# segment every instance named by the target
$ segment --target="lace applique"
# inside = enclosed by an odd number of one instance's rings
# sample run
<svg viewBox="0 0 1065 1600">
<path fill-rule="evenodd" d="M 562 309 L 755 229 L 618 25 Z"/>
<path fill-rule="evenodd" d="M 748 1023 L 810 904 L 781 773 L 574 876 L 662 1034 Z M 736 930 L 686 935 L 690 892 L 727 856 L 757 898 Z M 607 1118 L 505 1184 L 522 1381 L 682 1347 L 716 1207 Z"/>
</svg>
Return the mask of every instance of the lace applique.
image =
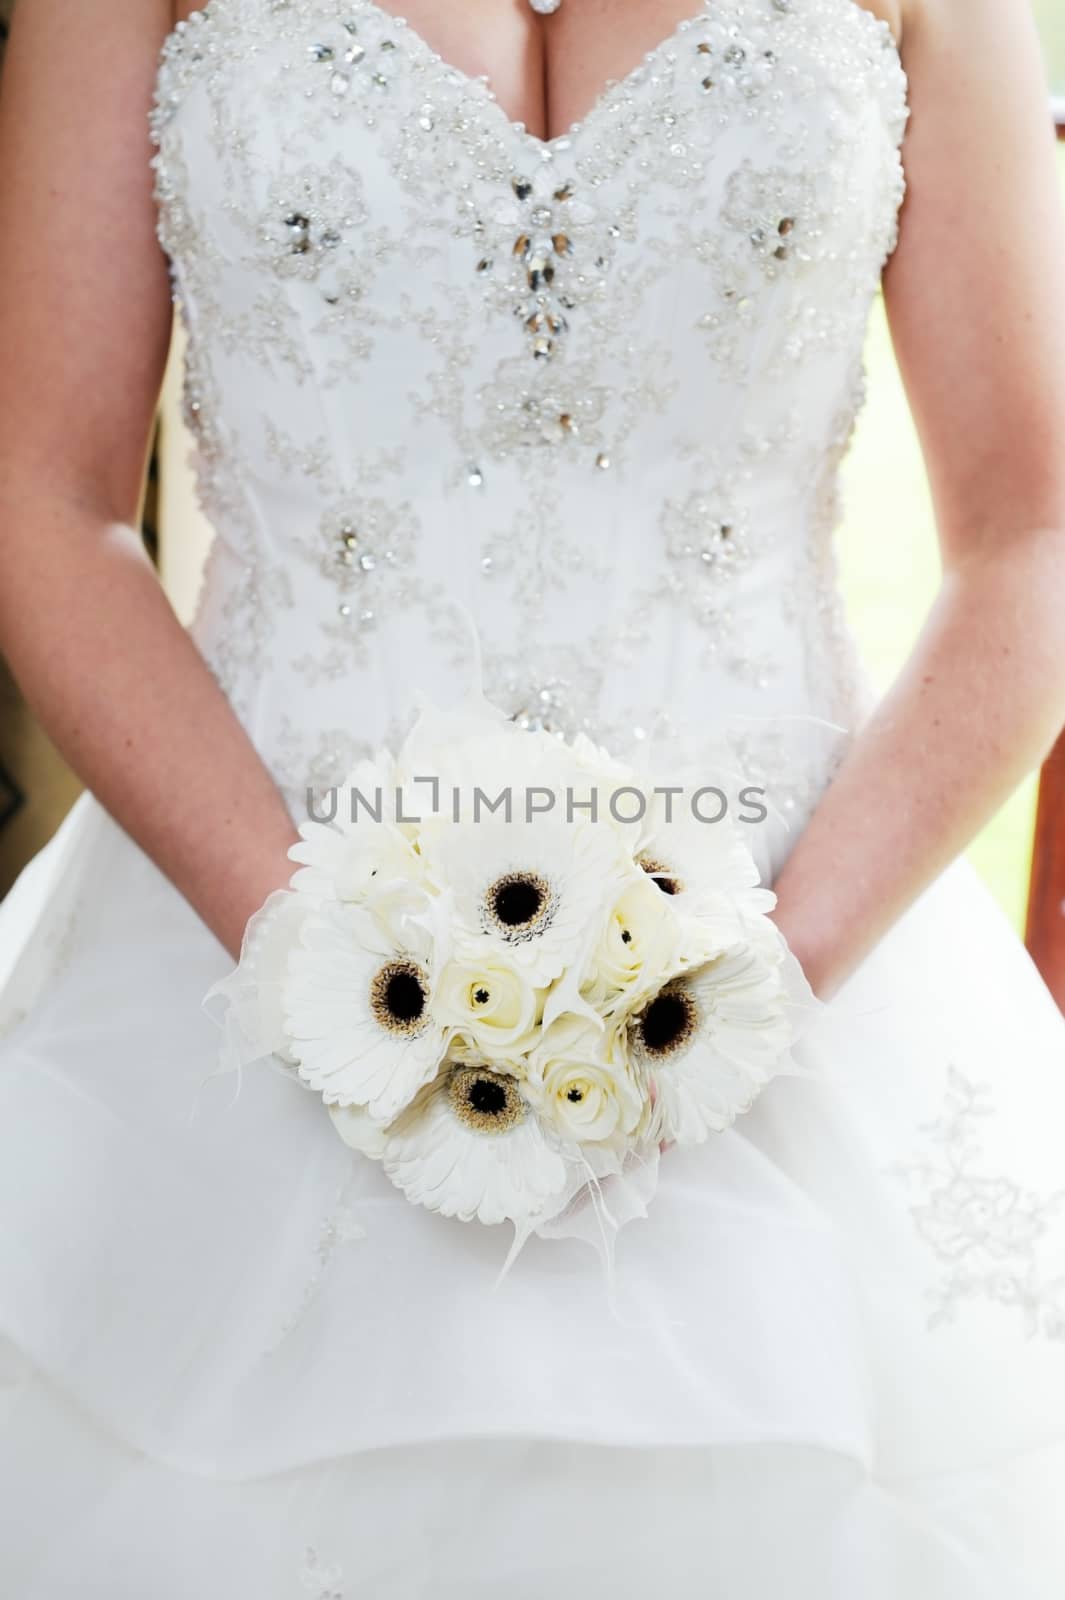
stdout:
<svg viewBox="0 0 1065 1600">
<path fill-rule="evenodd" d="M 967 1303 L 984 1300 L 1011 1309 L 1023 1318 L 1028 1335 L 1065 1341 L 1065 1230 L 1053 1227 L 1065 1215 L 1065 1188 L 1045 1195 L 1028 1189 L 990 1162 L 981 1141 L 981 1123 L 996 1116 L 987 1088 L 951 1066 L 948 1092 L 941 1116 L 923 1127 L 929 1148 L 926 1153 L 888 1169 L 908 1188 L 910 1213 L 918 1231 L 943 1269 L 930 1316 L 932 1328 L 954 1321 Z"/>
<path fill-rule="evenodd" d="M 688 608 L 696 621 L 710 633 L 710 650 L 716 650 L 731 632 L 730 590 L 737 574 L 750 564 L 752 556 L 751 534 L 746 511 L 740 506 L 734 492 L 714 482 L 705 489 L 694 491 L 680 501 L 666 500 L 660 521 L 667 556 L 672 566 L 665 586 L 673 601 Z"/>
<path fill-rule="evenodd" d="M 727 742 L 744 782 L 764 790 L 766 804 L 790 831 L 797 831 L 811 815 L 840 762 L 846 747 L 841 731 L 825 724 L 812 731 L 802 718 L 792 723 L 764 726 L 739 725 L 728 730 Z"/>
<path fill-rule="evenodd" d="M 617 636 L 606 628 L 594 631 L 581 644 L 559 643 L 549 650 L 486 653 L 483 667 L 486 696 L 523 727 L 546 731 L 568 740 L 581 733 L 604 745 L 618 758 L 632 758 L 651 741 L 678 743 L 686 731 L 667 703 L 649 704 L 645 695 L 613 696 L 607 706 L 607 689 L 617 652 Z"/>
<path fill-rule="evenodd" d="M 323 1565 L 320 1556 L 314 1547 L 308 1547 L 305 1552 L 304 1562 L 298 1574 L 303 1592 L 313 1600 L 345 1600 L 346 1594 L 343 1571 L 338 1564 Z"/>
<path fill-rule="evenodd" d="M 596 382 L 590 371 L 573 365 L 541 374 L 530 367 L 522 357 L 501 363 L 492 381 L 478 392 L 485 420 L 480 433 L 488 454 L 500 460 L 528 448 L 559 447 L 572 457 L 598 450 L 606 441 L 602 423 L 609 399 L 606 390 Z"/>
<path fill-rule="evenodd" d="M 785 274 L 795 276 L 815 261 L 824 247 L 822 241 L 830 218 L 819 209 L 815 179 L 811 173 L 782 167 L 759 169 L 747 158 L 728 180 L 721 219 L 738 237 L 731 246 L 741 260 L 753 262 L 758 270 L 769 282 Z"/>
<path fill-rule="evenodd" d="M 176 30 L 164 50 L 152 120 L 160 233 L 189 335 L 186 406 L 197 436 L 201 500 L 224 548 L 212 563 L 195 636 L 288 794 L 304 792 L 308 769 L 333 769 L 356 742 L 380 743 L 402 692 L 388 664 L 416 662 L 426 692 L 450 692 L 473 674 L 472 619 L 481 636 L 486 687 L 512 716 L 611 741 L 700 736 L 732 711 L 854 720 L 856 666 L 834 585 L 835 479 L 862 392 L 854 369 L 870 300 L 896 234 L 907 85 L 888 27 L 851 0 L 716 0 L 675 30 L 563 137 L 543 142 L 510 121 L 487 86 L 444 63 L 407 23 L 365 0 L 211 0 L 209 13 Z M 826 777 L 803 768 L 774 774 L 800 798 Z"/>
<path fill-rule="evenodd" d="M 277 1338 L 264 1352 L 264 1357 L 274 1354 L 302 1321 L 317 1295 L 338 1250 L 343 1246 L 363 1240 L 366 1236 L 365 1228 L 351 1208 L 345 1204 L 348 1186 L 344 1183 L 338 1191 L 334 1208 L 322 1222 L 315 1251 L 316 1265 L 306 1283 L 295 1308 L 285 1320 Z"/>
<path fill-rule="evenodd" d="M 602 692 L 603 668 L 596 665 L 594 650 L 586 652 L 574 645 L 551 652 L 550 661 L 537 662 L 527 652 L 489 653 L 484 664 L 486 696 L 523 727 L 550 732 L 568 739 L 583 731 L 593 736 L 601 726 L 599 708 Z"/>
<path fill-rule="evenodd" d="M 636 208 L 649 183 L 690 191 L 706 184 L 712 143 L 739 122 L 757 120 L 771 142 L 781 124 L 783 96 L 772 93 L 788 57 L 810 49 L 804 34 L 830 26 L 818 14 L 825 0 L 790 15 L 762 0 L 707 10 L 680 25 L 643 64 L 602 95 L 585 121 L 564 138 L 540 142 L 507 121 L 486 85 L 448 66 L 406 23 L 365 0 L 349 0 L 347 14 L 323 16 L 320 0 L 288 0 L 257 19 L 288 37 L 303 33 L 302 58 L 290 62 L 287 74 L 323 122 L 355 118 L 380 134 L 395 178 L 420 204 L 422 236 L 442 222 L 441 196 L 454 196 L 470 246 L 470 268 L 490 303 L 519 322 L 529 359 L 529 386 L 519 396 L 509 445 L 564 443 L 577 407 L 579 384 L 536 372 L 563 351 L 572 319 L 585 319 L 590 339 L 623 338 L 629 306 L 624 273 L 614 259 L 619 241 L 636 239 Z M 740 237 L 738 248 L 769 276 L 809 261 L 824 246 L 826 212 L 817 200 L 822 151 L 801 172 L 780 166 L 754 173 L 747 162 L 730 178 L 723 219 Z M 343 166 L 333 163 L 333 179 L 305 172 L 272 189 L 271 243 L 280 225 L 287 268 L 316 276 L 324 258 L 344 256 L 345 212 L 358 217 L 360 204 L 341 205 Z M 166 77 L 183 78 L 212 54 L 200 42 L 204 27 L 191 25 L 172 39 Z M 866 53 L 864 65 L 894 120 L 900 113 L 890 53 Z M 830 31 L 843 84 L 853 68 L 859 39 L 837 25 Z M 182 90 L 161 93 L 154 126 L 160 139 Z M 483 393 L 489 418 L 508 384 L 502 374 Z M 207 21 L 228 24 L 226 0 L 216 0 Z M 371 256 L 362 238 L 346 254 L 363 266 Z M 399 241 L 382 233 L 373 254 L 394 253 Z M 860 27 L 878 21 L 860 10 L 846 19 Z M 256 25 L 256 6 L 241 20 L 245 35 Z M 816 92 L 791 75 L 791 93 Z M 532 413 L 532 425 L 521 426 L 523 409 Z"/>
<path fill-rule="evenodd" d="M 361 625 L 373 624 L 376 606 L 386 601 L 397 580 L 395 575 L 409 573 L 414 567 L 415 546 L 421 529 L 410 506 L 377 499 L 362 500 L 352 497 L 327 511 L 321 520 L 319 547 L 310 554 L 325 576 L 333 580 L 344 597 L 337 609 L 343 619 L 357 614 Z M 361 642 L 353 641 L 353 649 L 361 650 Z"/>
<path fill-rule="evenodd" d="M 209 553 L 200 604 L 192 626 L 193 636 L 200 638 L 205 660 L 240 718 L 251 721 L 257 688 L 262 681 L 277 633 L 279 614 L 295 608 L 290 572 L 283 566 L 272 567 L 261 563 L 242 565 L 235 574 L 215 583 L 215 570 L 229 566 L 231 559 L 223 544 L 216 542 Z M 214 601 L 218 611 L 208 611 L 205 606 Z"/>
<path fill-rule="evenodd" d="M 799 476 L 809 484 L 808 533 L 793 584 L 783 598 L 783 617 L 804 639 L 806 672 L 811 700 L 825 717 L 854 733 L 862 719 L 870 694 L 856 644 L 849 626 L 839 584 L 835 535 L 842 518 L 840 467 L 850 445 L 868 391 L 861 343 L 845 372 L 841 398 L 828 421 L 825 444 L 817 451 L 808 447 L 804 452 Z"/>
<path fill-rule="evenodd" d="M 320 815 L 329 791 L 341 786 L 360 761 L 371 759 L 376 752 L 369 741 L 356 739 L 346 728 L 329 728 L 308 733 L 297 728 L 290 717 L 283 715 L 268 754 L 268 762 L 281 789 L 291 815 L 300 822 L 312 811 Z"/>
<path fill-rule="evenodd" d="M 362 227 L 368 216 L 361 179 L 336 157 L 325 170 L 307 165 L 296 173 L 274 180 L 270 190 L 270 201 L 259 231 L 265 265 L 283 277 L 297 277 L 309 282 L 319 279 L 328 268 L 330 281 L 323 298 L 333 305 L 349 287 L 348 276 L 358 258 Z M 332 270 L 338 261 L 344 262 L 339 273 Z"/>
</svg>

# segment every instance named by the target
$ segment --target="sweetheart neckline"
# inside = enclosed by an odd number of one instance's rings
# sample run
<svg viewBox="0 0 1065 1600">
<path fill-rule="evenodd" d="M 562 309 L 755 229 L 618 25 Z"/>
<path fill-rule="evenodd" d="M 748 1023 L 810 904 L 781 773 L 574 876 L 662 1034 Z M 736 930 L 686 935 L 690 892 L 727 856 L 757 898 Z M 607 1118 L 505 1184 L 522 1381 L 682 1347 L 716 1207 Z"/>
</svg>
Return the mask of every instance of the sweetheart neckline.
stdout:
<svg viewBox="0 0 1065 1600">
<path fill-rule="evenodd" d="M 511 118 L 495 93 L 488 74 L 473 75 L 443 57 L 405 16 L 391 12 L 375 0 L 346 0 L 345 10 L 364 13 L 395 29 L 408 45 L 408 53 L 420 57 L 422 63 L 447 73 L 467 96 L 480 96 L 514 138 L 535 156 L 547 161 L 578 139 L 607 115 L 615 100 L 638 85 L 647 71 L 676 47 L 686 32 L 731 6 L 741 9 L 749 0 L 703 0 L 697 11 L 683 18 L 620 78 L 606 80 L 584 115 L 559 134 L 544 138 L 530 131 L 524 122 Z M 868 25 L 895 54 L 902 71 L 901 51 L 890 24 L 857 0 L 830 0 L 839 5 L 842 14 L 856 15 L 860 25 Z M 204 0 L 204 4 L 169 31 L 160 48 L 159 74 L 167 53 L 176 47 L 193 18 L 209 20 L 226 0 Z"/>
</svg>

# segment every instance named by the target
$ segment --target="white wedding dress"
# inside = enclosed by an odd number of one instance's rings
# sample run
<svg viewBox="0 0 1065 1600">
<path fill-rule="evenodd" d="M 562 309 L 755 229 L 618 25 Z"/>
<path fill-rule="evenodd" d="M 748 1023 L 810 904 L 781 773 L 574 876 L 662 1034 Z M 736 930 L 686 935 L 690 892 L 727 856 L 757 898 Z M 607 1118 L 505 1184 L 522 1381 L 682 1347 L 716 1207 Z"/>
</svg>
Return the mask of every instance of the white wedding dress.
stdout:
<svg viewBox="0 0 1065 1600">
<path fill-rule="evenodd" d="M 232 964 L 185 903 L 91 797 L 83 798 L 0 912 L 0 1324 L 6 1337 L 0 1393 L 0 1589 L 14 1600 L 364 1600 L 727 1596 L 734 1600 L 1061 1600 L 1065 1577 L 1065 1025 L 1003 917 L 960 864 L 927 891 L 802 1039 L 803 1077 L 778 1080 L 727 1135 L 663 1157 L 657 1197 L 618 1239 L 616 1316 L 586 1243 L 533 1239 L 496 1290 L 511 1234 L 419 1210 L 338 1139 L 315 1098 L 265 1066 L 213 1080 L 220 1034 L 201 1001 Z M 406 731 L 420 693 L 449 704 L 477 682 L 511 716 L 662 760 L 722 748 L 773 803 L 758 845 L 768 871 L 783 861 L 869 704 L 836 595 L 832 554 L 838 468 L 861 400 L 863 332 L 902 200 L 906 82 L 889 28 L 851 0 L 711 0 L 562 137 L 545 143 L 509 121 L 487 87 L 440 61 L 415 31 L 367 0 L 215 0 L 165 47 L 154 123 L 161 232 L 190 339 L 187 392 L 204 502 L 216 533 L 193 634 L 298 815 L 308 787 L 340 781 L 353 758 Z"/>
</svg>

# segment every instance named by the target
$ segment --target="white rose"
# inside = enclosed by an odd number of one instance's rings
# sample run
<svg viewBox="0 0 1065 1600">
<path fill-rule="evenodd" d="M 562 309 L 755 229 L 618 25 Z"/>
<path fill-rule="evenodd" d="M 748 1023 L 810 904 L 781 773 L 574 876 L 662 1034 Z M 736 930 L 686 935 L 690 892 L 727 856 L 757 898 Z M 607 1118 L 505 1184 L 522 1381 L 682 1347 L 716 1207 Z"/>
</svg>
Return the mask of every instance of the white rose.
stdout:
<svg viewBox="0 0 1065 1600">
<path fill-rule="evenodd" d="M 530 1058 L 526 1093 L 541 1116 L 552 1123 L 564 1138 L 581 1143 L 601 1143 L 629 1138 L 638 1128 L 648 1107 L 627 1062 L 621 1036 L 611 1031 L 604 1033 L 582 1018 L 566 1016 L 553 1023 Z"/>
<path fill-rule="evenodd" d="M 606 1005 L 619 991 L 632 998 L 658 988 L 665 977 L 674 970 L 681 954 L 681 929 L 667 895 L 640 869 L 616 899 L 605 921 L 603 932 L 592 959 L 583 992 L 597 1004 Z"/>
<path fill-rule="evenodd" d="M 494 1060 L 511 1060 L 529 1049 L 535 1041 L 542 1012 L 542 996 L 520 971 L 504 962 L 496 952 L 490 952 L 482 958 L 473 957 L 449 962 L 442 971 L 434 998 L 434 1016 L 446 1028 L 453 1028 L 472 1041 L 483 1055 Z"/>
</svg>

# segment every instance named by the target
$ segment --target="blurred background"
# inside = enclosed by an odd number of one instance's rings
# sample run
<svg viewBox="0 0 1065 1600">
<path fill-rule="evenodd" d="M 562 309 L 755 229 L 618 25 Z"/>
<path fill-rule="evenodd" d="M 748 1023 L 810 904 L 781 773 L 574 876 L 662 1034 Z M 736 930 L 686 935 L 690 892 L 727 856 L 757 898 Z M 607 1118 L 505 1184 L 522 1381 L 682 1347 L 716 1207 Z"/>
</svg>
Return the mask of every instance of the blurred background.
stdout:
<svg viewBox="0 0 1065 1600">
<path fill-rule="evenodd" d="M 868 400 L 844 470 L 845 520 L 839 543 L 845 592 L 865 658 L 877 682 L 885 687 L 900 665 L 920 625 L 938 580 L 934 524 L 921 460 L 894 361 L 881 301 L 877 301 L 870 327 L 867 351 Z M 4 893 L 26 860 L 50 837 L 78 792 L 78 786 L 23 706 L 0 661 L 0 896 Z M 145 503 L 145 534 L 179 614 L 187 619 L 194 604 L 200 563 L 209 536 L 197 511 L 186 463 L 188 450 L 178 405 L 180 343 L 176 339 L 161 408 L 157 442 Z M 970 857 L 1019 931 L 1025 930 L 1039 779 L 1029 780 L 973 844 Z M 1065 905 L 1061 877 L 1065 847 L 1065 786 L 1051 794 L 1050 775 L 1044 780 L 1040 828 L 1044 898 L 1055 921 L 1053 937 L 1060 946 Z M 1047 59 L 1051 111 L 1065 136 L 1065 0 L 1032 0 Z M 0 0 L 0 51 L 13 1 Z M 1065 137 L 1058 143 L 1062 190 L 1065 195 Z M 1051 820 L 1057 855 L 1050 862 Z"/>
</svg>

